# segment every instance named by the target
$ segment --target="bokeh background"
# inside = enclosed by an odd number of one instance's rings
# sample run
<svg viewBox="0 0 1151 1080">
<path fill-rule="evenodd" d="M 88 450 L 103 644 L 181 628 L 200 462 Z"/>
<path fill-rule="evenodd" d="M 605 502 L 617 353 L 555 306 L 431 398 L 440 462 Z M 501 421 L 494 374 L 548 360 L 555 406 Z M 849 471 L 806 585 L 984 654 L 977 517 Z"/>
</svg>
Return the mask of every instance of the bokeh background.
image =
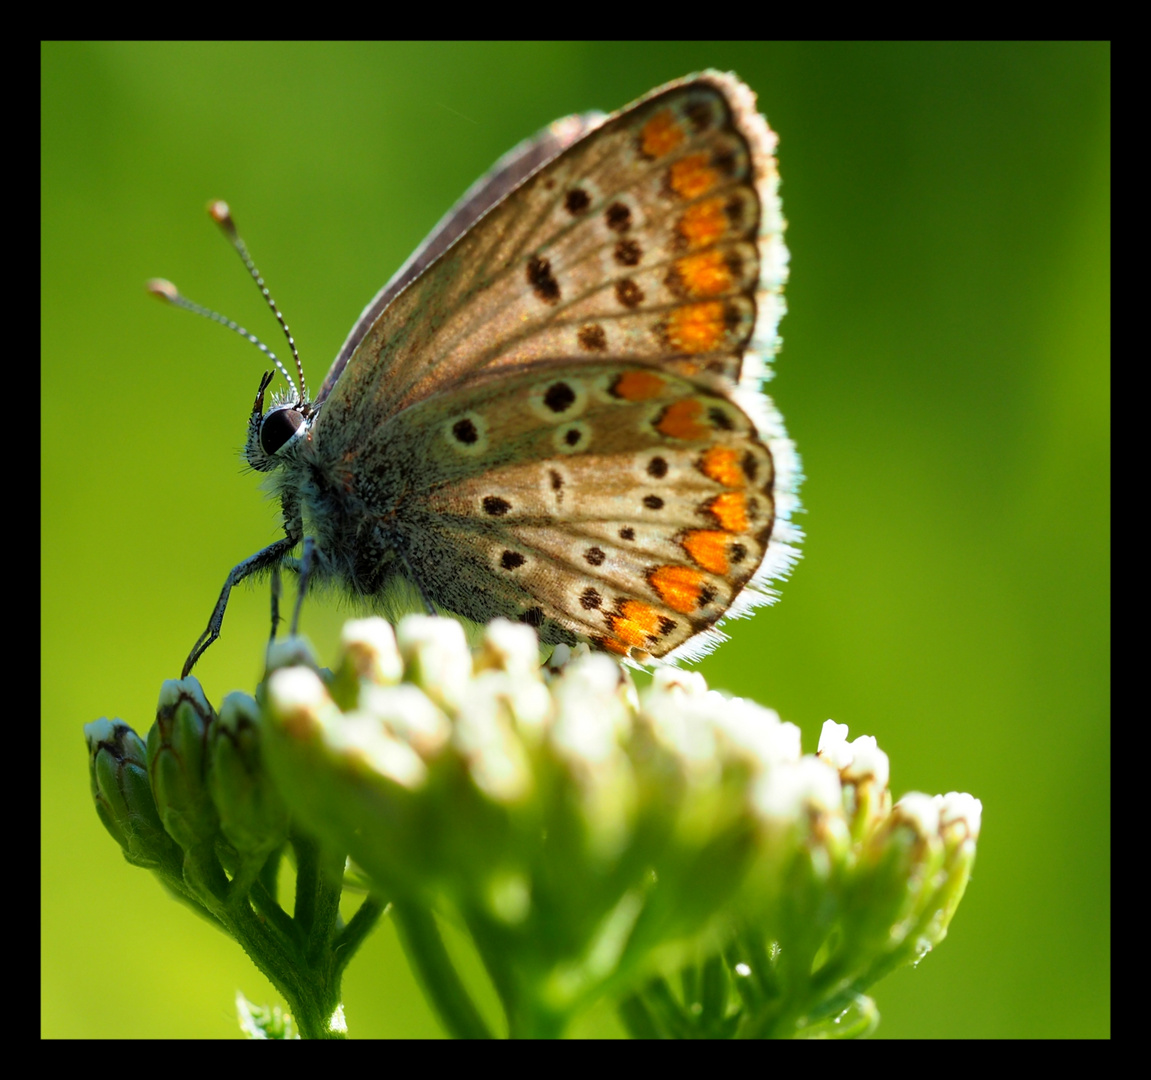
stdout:
<svg viewBox="0 0 1151 1080">
<path fill-rule="evenodd" d="M 90 807 L 82 723 L 117 714 L 145 733 L 162 679 L 176 676 L 231 566 L 275 537 L 277 516 L 237 457 L 263 358 L 231 334 L 147 298 L 144 279 L 160 274 L 281 346 L 277 330 L 239 263 L 203 212 L 208 198 L 227 198 L 318 383 L 362 306 L 470 182 L 517 141 L 567 112 L 618 108 L 661 82 L 707 66 L 735 70 L 753 86 L 780 142 L 792 276 L 774 394 L 804 459 L 805 553 L 778 605 L 734 626 L 733 640 L 701 665 L 711 684 L 764 701 L 801 726 L 809 749 L 828 716 L 876 737 L 892 758 L 894 792 L 968 790 L 984 800 L 984 828 L 975 875 L 946 942 L 917 968 L 900 971 L 875 988 L 883 1036 L 1105 1036 L 1110 1033 L 1109 518 L 1109 48 L 1105 45 L 46 45 L 42 46 L 41 235 L 41 1032 L 46 1036 L 235 1036 L 234 990 L 260 1002 L 276 996 L 236 945 L 167 899 L 150 876 L 127 865 Z M 350 968 L 345 984 L 348 1019 L 356 1036 L 436 1035 L 389 925 L 383 925 Z M 196 670 L 212 699 L 256 683 L 267 622 L 267 589 L 234 594 L 223 635 Z M 329 600 L 308 605 L 305 628 L 328 657 L 343 613 Z M 618 1031 L 606 1007 L 582 1022 L 584 1035 Z"/>
</svg>

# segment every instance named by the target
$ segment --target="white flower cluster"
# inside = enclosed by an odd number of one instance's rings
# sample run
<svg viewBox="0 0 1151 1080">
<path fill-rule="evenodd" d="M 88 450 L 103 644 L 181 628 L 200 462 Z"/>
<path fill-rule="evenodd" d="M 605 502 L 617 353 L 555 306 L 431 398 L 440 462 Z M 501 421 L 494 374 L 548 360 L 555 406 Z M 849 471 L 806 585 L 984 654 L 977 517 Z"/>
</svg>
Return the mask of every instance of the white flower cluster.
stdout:
<svg viewBox="0 0 1151 1080">
<path fill-rule="evenodd" d="M 481 648 L 473 654 L 457 621 L 414 615 L 403 619 L 395 631 L 381 618 L 348 622 L 343 630 L 344 668 L 330 689 L 312 667 L 294 666 L 273 670 L 267 685 L 269 704 L 286 731 L 321 733 L 328 754 L 387 784 L 416 792 L 428 786 L 438 763 L 450 759 L 465 770 L 474 790 L 495 805 L 521 806 L 540 794 L 538 786 L 558 776 L 539 767 L 545 759 L 561 768 L 562 780 L 579 799 L 592 847 L 605 857 L 623 851 L 647 801 L 662 797 L 651 789 L 651 761 L 658 758 L 667 790 L 661 794 L 693 818 L 691 801 L 712 802 L 711 822 L 745 811 L 775 834 L 821 821 L 825 832 L 833 818 L 856 820 L 851 833 L 857 838 L 890 812 L 888 759 L 869 735 L 847 741 L 847 725 L 826 722 L 816 755 L 802 755 L 799 729 L 762 705 L 710 691 L 700 673 L 669 668 L 658 668 L 650 686 L 639 694 L 624 670 L 606 655 L 559 645 L 546 667 L 539 667 L 537 638 L 529 627 L 497 619 L 486 628 Z M 925 835 L 959 829 L 973 840 L 979 833 L 980 803 L 969 796 L 952 793 L 945 796 L 906 795 L 895 808 L 899 818 Z M 298 643 L 286 642 L 268 667 L 298 655 Z M 341 678 L 355 681 L 354 701 L 338 700 Z M 720 794 L 737 796 L 739 805 L 714 806 Z"/>
<path fill-rule="evenodd" d="M 754 702 L 711 692 L 700 674 L 662 667 L 642 692 L 613 658 L 560 645 L 542 668 L 533 630 L 501 619 L 491 623 L 474 653 L 454 620 L 409 615 L 395 630 L 379 618 L 347 623 L 342 664 L 329 677 L 302 663 L 299 642 L 279 645 L 270 658 L 265 707 L 269 765 L 303 825 L 347 850 L 384 895 L 455 906 L 477 940 L 497 939 L 504 958 L 520 952 L 525 969 L 542 972 L 538 997 L 562 1012 L 587 988 L 659 946 L 715 935 L 718 924 L 759 926 L 771 954 L 795 964 L 796 983 L 812 987 L 812 964 L 828 942 L 850 938 L 823 967 L 826 995 L 841 993 L 904 956 L 918 958 L 942 938 L 967 881 L 980 821 L 980 803 L 968 795 L 908 795 L 892 807 L 888 759 L 870 736 L 847 741 L 847 727 L 827 721 L 816 754 L 802 754 L 799 728 Z"/>
</svg>

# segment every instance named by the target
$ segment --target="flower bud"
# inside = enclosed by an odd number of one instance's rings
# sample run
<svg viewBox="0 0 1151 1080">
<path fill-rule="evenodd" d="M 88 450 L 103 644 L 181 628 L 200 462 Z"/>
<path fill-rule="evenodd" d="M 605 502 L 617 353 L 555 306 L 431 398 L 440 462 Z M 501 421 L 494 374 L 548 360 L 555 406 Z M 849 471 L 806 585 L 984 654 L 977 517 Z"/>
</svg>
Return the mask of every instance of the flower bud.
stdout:
<svg viewBox="0 0 1151 1080">
<path fill-rule="evenodd" d="M 256 873 L 268 854 L 283 843 L 288 834 L 289 817 L 286 805 L 264 767 L 262 752 L 259 707 L 250 696 L 235 691 L 224 699 L 216 722 L 210 726 L 208 783 L 223 835 L 241 857 L 242 862 L 253 866 Z"/>
<path fill-rule="evenodd" d="M 901 946 L 917 926 L 923 894 L 930 888 L 931 877 L 942 863 L 943 845 L 938 833 L 938 810 L 930 796 L 912 792 L 904 796 L 865 842 L 856 870 L 854 882 L 857 901 L 852 910 L 854 940 L 889 952 Z"/>
<path fill-rule="evenodd" d="M 970 796 L 957 793 L 934 797 L 912 792 L 899 800 L 865 845 L 858 864 L 849 930 L 862 955 L 871 952 L 869 981 L 904 962 L 917 962 L 942 940 L 971 874 L 982 804 Z"/>
<path fill-rule="evenodd" d="M 982 802 L 967 793 L 950 792 L 945 795 L 935 797 L 939 806 L 940 832 L 944 847 L 944 877 L 932 901 L 934 909 L 928 921 L 932 929 L 932 944 L 938 944 L 946 935 L 947 929 L 969 881 L 981 826 Z"/>
<path fill-rule="evenodd" d="M 397 629 L 397 642 L 406 667 L 406 679 L 421 688 L 439 705 L 451 709 L 459 706 L 467 693 L 472 670 L 472 660 L 461 624 L 452 619 L 413 615 L 402 619 Z"/>
<path fill-rule="evenodd" d="M 162 825 L 148 778 L 145 744 L 131 728 L 120 720 L 101 719 L 83 726 L 88 745 L 91 788 L 97 812 L 104 826 L 123 849 L 129 863 L 151 869 L 180 866 L 180 851 Z"/>
<path fill-rule="evenodd" d="M 193 676 L 180 681 L 168 680 L 163 684 L 157 710 L 156 721 L 147 736 L 148 772 L 160 817 L 166 830 L 185 852 L 212 840 L 218 830 L 218 817 L 209 792 L 207 781 L 208 758 L 207 751 L 208 734 L 215 717 L 198 681 Z"/>
<path fill-rule="evenodd" d="M 891 799 L 888 787 L 890 771 L 888 756 L 878 748 L 875 738 L 871 736 L 860 736 L 851 742 L 847 741 L 848 726 L 829 720 L 822 727 L 817 756 L 835 767 L 839 772 L 843 787 L 844 811 L 850 825 L 852 838 L 858 841 L 864 838 L 891 811 Z"/>
<path fill-rule="evenodd" d="M 357 708 L 361 684 L 368 683 L 388 687 L 399 682 L 403 672 L 403 664 L 391 624 L 378 617 L 347 621 L 341 631 L 341 645 L 343 649 L 343 661 L 328 682 L 329 693 L 342 709 L 349 710 Z"/>
</svg>

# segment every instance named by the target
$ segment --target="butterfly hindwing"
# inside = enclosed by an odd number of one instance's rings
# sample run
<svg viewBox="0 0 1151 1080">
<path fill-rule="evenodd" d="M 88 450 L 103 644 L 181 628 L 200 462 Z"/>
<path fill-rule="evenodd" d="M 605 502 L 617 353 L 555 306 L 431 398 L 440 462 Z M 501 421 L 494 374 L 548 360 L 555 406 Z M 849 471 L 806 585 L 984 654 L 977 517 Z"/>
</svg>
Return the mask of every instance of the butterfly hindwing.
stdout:
<svg viewBox="0 0 1151 1080">
<path fill-rule="evenodd" d="M 427 597 L 444 608 L 482 621 L 500 613 L 536 625 L 547 642 L 587 639 L 616 653 L 645 652 L 661 657 L 709 627 L 726 612 L 765 556 L 774 520 L 772 455 L 737 405 L 692 379 L 637 364 L 547 364 L 478 379 L 402 411 L 357 448 L 340 454 L 349 484 L 360 470 L 359 455 L 390 463 L 376 485 L 375 521 L 410 566 L 419 567 L 419 585 Z M 341 484 L 339 465 L 333 465 L 334 481 Z"/>
</svg>

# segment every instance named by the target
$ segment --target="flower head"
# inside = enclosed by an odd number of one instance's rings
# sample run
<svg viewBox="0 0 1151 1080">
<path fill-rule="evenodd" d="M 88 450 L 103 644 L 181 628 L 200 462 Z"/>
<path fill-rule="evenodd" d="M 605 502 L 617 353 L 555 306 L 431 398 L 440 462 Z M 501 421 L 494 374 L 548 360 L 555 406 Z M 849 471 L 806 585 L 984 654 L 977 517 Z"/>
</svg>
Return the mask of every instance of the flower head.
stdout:
<svg viewBox="0 0 1151 1080">
<path fill-rule="evenodd" d="M 413 615 L 400 623 L 394 636 L 383 621 L 365 620 L 345 627 L 343 660 L 327 680 L 314 662 L 270 671 L 265 704 L 273 768 L 305 825 L 341 844 L 386 895 L 451 906 L 461 914 L 486 958 L 516 967 L 537 1007 L 560 1011 L 690 945 L 721 940 L 737 926 L 762 940 L 758 977 L 766 956 L 779 973 L 810 983 L 813 964 L 833 940 L 841 942 L 820 962 L 829 995 L 857 985 L 915 936 L 918 948 L 941 938 L 964 880 L 978 825 L 977 801 L 964 796 L 910 796 L 891 806 L 888 759 L 870 736 L 848 741 L 845 725 L 826 724 L 817 756 L 802 754 L 799 730 L 768 708 L 710 691 L 700 674 L 661 667 L 643 690 L 607 655 L 560 646 L 542 668 L 531 629 L 497 619 L 473 654 L 454 622 Z"/>
</svg>

